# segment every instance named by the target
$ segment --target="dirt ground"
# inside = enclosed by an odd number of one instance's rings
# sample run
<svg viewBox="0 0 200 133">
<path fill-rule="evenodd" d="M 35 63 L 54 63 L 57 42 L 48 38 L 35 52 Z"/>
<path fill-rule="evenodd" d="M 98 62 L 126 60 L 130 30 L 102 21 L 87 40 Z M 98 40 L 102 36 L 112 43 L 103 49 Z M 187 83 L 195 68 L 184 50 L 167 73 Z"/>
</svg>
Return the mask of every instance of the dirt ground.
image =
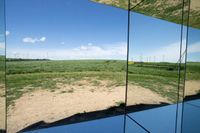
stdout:
<svg viewBox="0 0 200 133">
<path fill-rule="evenodd" d="M 1 84 L 0 86 L 0 129 L 5 129 L 5 99 L 4 94 L 5 90 L 3 86 Z"/>
<path fill-rule="evenodd" d="M 188 96 L 196 94 L 199 92 L 200 92 L 200 81 L 186 81 L 185 88 L 185 95 Z"/>
<path fill-rule="evenodd" d="M 125 93 L 125 86 L 108 87 L 108 81 L 103 81 L 97 86 L 91 84 L 86 81 L 81 81 L 78 83 L 69 85 L 67 84 L 57 84 L 58 88 L 53 92 L 45 90 L 39 90 L 29 93 L 25 94 L 19 99 L 15 101 L 15 106 L 9 107 L 8 116 L 8 133 L 14 133 L 32 124 L 42 120 L 46 122 L 53 122 L 70 116 L 79 113 L 87 112 L 105 109 L 109 107 L 117 105 L 117 103 L 124 101 Z M 139 103 L 150 104 L 157 104 L 161 102 L 170 103 L 167 99 L 152 91 L 148 89 L 139 86 L 129 85 L 128 96 L 128 105 L 141 104 Z M 191 88 L 191 85 L 199 85 L 199 82 L 193 81 L 187 81 L 187 87 Z M 196 91 L 195 86 L 190 92 Z"/>
<path fill-rule="evenodd" d="M 41 120 L 43 120 L 46 122 L 51 122 L 68 117 L 74 114 L 99 110 L 105 109 L 109 107 L 117 105 L 117 102 L 123 102 L 125 98 L 125 87 L 123 86 L 112 87 L 108 88 L 107 85 L 107 81 L 101 83 L 101 85 L 95 86 L 90 84 L 85 81 L 80 81 L 82 82 L 76 83 L 80 85 L 73 85 L 58 84 L 59 89 L 53 92 L 42 90 L 40 90 L 26 94 L 25 94 L 19 99 L 15 101 L 15 106 L 9 108 L 8 117 L 8 133 L 13 133 Z M 130 91 L 128 104 L 132 105 L 141 103 L 150 103 L 148 104 L 163 102 L 169 102 L 167 99 L 163 98 L 159 95 L 147 89 L 137 86 L 129 85 Z"/>
</svg>

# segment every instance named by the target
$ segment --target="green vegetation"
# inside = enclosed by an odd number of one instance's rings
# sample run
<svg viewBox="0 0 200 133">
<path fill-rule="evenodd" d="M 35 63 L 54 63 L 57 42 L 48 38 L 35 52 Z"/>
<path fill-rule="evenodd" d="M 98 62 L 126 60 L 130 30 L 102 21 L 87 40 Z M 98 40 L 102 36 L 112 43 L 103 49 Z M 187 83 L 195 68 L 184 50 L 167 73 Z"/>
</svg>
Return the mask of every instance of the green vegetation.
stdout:
<svg viewBox="0 0 200 133">
<path fill-rule="evenodd" d="M 0 55 L 0 97 L 5 97 L 5 56 Z"/>
<path fill-rule="evenodd" d="M 142 1 L 135 0 L 131 0 L 130 3 L 130 8 L 132 8 L 132 10 L 131 11 L 150 16 L 160 19 L 176 23 L 181 24 L 182 24 L 182 8 L 183 4 L 182 1 L 163 0 L 144 0 L 141 4 L 140 2 Z M 200 20 L 200 8 L 196 7 L 198 6 L 193 6 L 199 4 L 199 2 L 194 0 L 195 1 L 191 1 L 190 16 L 190 21 L 189 26 L 200 29 L 200 23 L 198 23 Z M 128 1 L 126 0 L 91 0 L 91 1 L 100 3 L 116 7 L 128 10 Z M 185 10 L 184 20 L 184 25 L 187 25 L 187 11 L 186 12 Z M 184 3 L 184 7 L 186 11 L 188 9 L 188 5 L 189 3 L 188 1 Z"/>
<path fill-rule="evenodd" d="M 108 60 L 84 60 L 62 61 L 7 61 L 7 84 L 8 104 L 12 104 L 14 100 L 15 100 L 22 96 L 22 94 L 33 91 L 37 89 L 45 89 L 49 90 L 53 92 L 57 87 L 57 83 L 70 84 L 74 83 L 78 81 L 86 79 L 93 79 L 89 81 L 95 86 L 99 86 L 101 80 L 108 80 L 113 82 L 107 87 L 114 86 L 125 86 L 125 81 L 126 61 Z M 129 68 L 129 84 L 138 85 L 150 89 L 155 92 L 167 98 L 172 101 L 172 102 L 176 100 L 178 81 L 178 69 L 177 64 L 169 63 L 130 63 Z M 187 80 L 200 80 L 200 63 L 188 63 Z M 76 90 L 72 89 L 62 93 L 72 93 Z M 183 65 L 181 70 L 184 70 Z"/>
<path fill-rule="evenodd" d="M 125 68 L 126 61 L 106 60 L 86 60 L 64 61 L 12 61 L 7 61 L 7 87 L 8 87 L 7 91 L 8 99 L 7 98 L 8 104 L 14 103 L 12 102 L 22 96 L 22 94 L 33 91 L 37 89 L 47 89 L 53 91 L 57 88 L 56 84 L 59 83 L 70 84 L 87 78 L 96 79 L 91 81 L 94 86 L 99 84 L 98 80 L 112 80 L 114 85 L 124 85 L 125 81 Z M 73 93 L 74 89 L 72 89 L 67 92 L 69 93 Z"/>
<path fill-rule="evenodd" d="M 5 82 L 5 56 L 0 56 L 0 84 L 4 84 Z"/>
</svg>

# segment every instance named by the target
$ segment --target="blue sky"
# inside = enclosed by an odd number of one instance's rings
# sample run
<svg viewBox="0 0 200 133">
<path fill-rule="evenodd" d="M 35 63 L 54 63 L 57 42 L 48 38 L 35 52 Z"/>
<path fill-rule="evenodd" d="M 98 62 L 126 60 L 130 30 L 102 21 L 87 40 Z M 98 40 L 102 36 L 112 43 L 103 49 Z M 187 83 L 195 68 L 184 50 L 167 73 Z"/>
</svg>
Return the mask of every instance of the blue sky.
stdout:
<svg viewBox="0 0 200 133">
<path fill-rule="evenodd" d="M 7 57 L 28 58 L 37 58 L 63 59 L 126 59 L 127 24 L 127 11 L 117 8 L 107 6 L 95 3 L 88 0 L 19 0 L 15 1 L 11 0 L 6 0 L 7 42 Z M 156 19 L 139 14 L 131 13 L 130 54 L 130 59 L 135 60 L 141 60 L 141 55 L 143 61 L 153 61 L 153 57 L 157 61 L 162 61 L 164 56 L 165 61 L 173 61 L 178 60 L 177 53 L 180 43 L 180 25 Z M 199 47 L 200 38 L 198 41 L 197 37 L 192 37 L 191 44 L 195 44 L 198 49 Z M 192 29 L 191 31 L 200 34 L 200 31 Z M 200 50 L 195 52 L 190 52 L 199 55 Z M 192 61 L 194 59 L 191 55 Z"/>
<path fill-rule="evenodd" d="M 1 15 L 0 20 L 0 55 L 4 55 L 5 53 L 5 49 L 4 51 L 5 47 L 5 42 L 4 44 L 5 40 L 5 34 L 4 36 L 5 30 L 4 17 L 3 18 L 4 14 L 4 3 L 3 2 L 5 1 L 1 0 L 0 1 L 0 17 Z"/>
</svg>

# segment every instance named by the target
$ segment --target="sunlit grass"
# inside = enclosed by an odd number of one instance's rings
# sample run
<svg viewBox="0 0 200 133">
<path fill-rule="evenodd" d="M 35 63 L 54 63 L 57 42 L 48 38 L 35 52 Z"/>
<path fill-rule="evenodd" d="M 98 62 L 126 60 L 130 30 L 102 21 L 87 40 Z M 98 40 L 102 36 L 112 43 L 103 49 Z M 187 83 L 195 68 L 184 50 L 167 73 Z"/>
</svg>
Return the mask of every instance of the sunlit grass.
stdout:
<svg viewBox="0 0 200 133">
<path fill-rule="evenodd" d="M 57 83 L 68 84 L 72 84 L 78 81 L 83 80 L 87 80 L 92 79 L 89 81 L 92 85 L 97 86 L 101 83 L 98 81 L 111 81 L 109 85 L 107 85 L 108 88 L 112 86 L 125 86 L 126 68 L 126 61 L 106 60 L 77 60 L 75 61 L 11 61 L 7 62 L 7 86 L 8 104 L 11 104 L 15 100 L 21 97 L 25 93 L 33 91 L 39 89 L 45 89 L 54 92 L 57 87 Z M 149 89 L 167 98 L 173 102 L 177 99 L 178 73 L 177 64 L 171 63 L 130 63 L 128 73 L 129 73 L 128 80 L 130 84 L 141 86 Z M 187 79 L 194 80 L 200 80 L 200 63 L 188 63 L 187 75 Z M 184 71 L 183 67 L 180 71 Z M 183 73 L 181 76 L 183 77 Z"/>
</svg>

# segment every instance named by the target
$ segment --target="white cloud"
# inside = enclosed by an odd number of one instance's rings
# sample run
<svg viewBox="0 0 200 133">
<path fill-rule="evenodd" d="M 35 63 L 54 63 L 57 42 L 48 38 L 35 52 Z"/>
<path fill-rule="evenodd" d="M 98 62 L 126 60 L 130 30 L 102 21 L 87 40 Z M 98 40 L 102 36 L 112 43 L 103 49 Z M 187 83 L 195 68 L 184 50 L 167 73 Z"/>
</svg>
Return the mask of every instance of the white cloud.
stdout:
<svg viewBox="0 0 200 133">
<path fill-rule="evenodd" d="M 25 50 L 20 49 L 16 50 L 9 50 L 9 53 L 7 53 L 8 57 L 9 57 L 13 58 L 16 54 L 16 52 L 17 52 L 20 58 L 27 58 L 27 53 L 29 56 L 29 58 L 48 58 L 52 59 L 57 60 L 61 60 L 68 59 L 66 60 L 75 59 L 121 59 L 125 60 L 126 58 L 126 43 L 122 42 L 124 43 L 118 43 L 103 45 L 97 46 L 90 43 L 86 45 L 83 45 L 78 47 L 65 49 L 45 50 Z M 106 47 L 101 47 L 101 46 L 105 46 Z M 48 54 L 48 57 L 47 56 Z"/>
<path fill-rule="evenodd" d="M 98 45 L 90 43 L 76 47 L 72 48 L 61 49 L 55 48 L 57 49 L 51 49 L 43 50 L 39 49 L 35 50 L 27 49 L 18 49 L 8 50 L 7 56 L 12 58 L 16 56 L 16 55 L 21 58 L 40 58 L 40 59 L 44 58 L 48 58 L 56 60 L 63 60 L 68 59 L 66 60 L 81 59 L 121 59 L 126 60 L 126 52 L 127 54 L 126 42 L 121 42 L 123 43 L 104 44 Z M 142 54 L 143 58 L 143 61 L 147 61 L 147 57 L 149 61 L 163 62 L 161 61 L 172 62 L 176 62 L 179 60 L 180 46 L 180 42 L 176 42 L 163 47 L 159 48 L 154 51 L 148 53 L 144 53 Z M 188 54 L 197 53 L 195 52 L 200 52 L 200 42 L 198 42 L 188 46 Z M 140 56 L 142 55 L 135 55 L 128 57 L 132 60 L 136 61 L 140 61 Z M 185 39 L 183 42 L 183 47 L 182 54 L 185 50 Z M 32 42 L 31 41 L 35 43 L 32 39 L 28 40 L 25 40 L 30 42 Z M 38 40 L 46 40 L 41 38 Z"/>
<path fill-rule="evenodd" d="M 21 40 L 25 43 L 33 43 L 31 44 L 38 42 L 45 42 L 46 41 L 46 37 L 41 37 L 40 39 L 36 38 L 28 37 L 26 37 Z"/>
<path fill-rule="evenodd" d="M 41 37 L 39 41 L 42 42 L 44 42 L 46 39 L 46 37 Z"/>
<path fill-rule="evenodd" d="M 142 61 L 153 61 L 160 62 L 164 61 L 167 62 L 178 62 L 178 61 L 180 57 L 180 42 L 176 42 L 171 44 L 170 44 L 166 46 L 159 48 L 154 51 L 148 53 L 144 53 L 140 55 L 134 55 L 133 54 L 132 59 L 136 61 L 141 61 L 142 58 Z M 188 46 L 188 54 L 190 54 L 200 52 L 200 42 L 196 42 L 198 43 L 190 44 Z M 183 40 L 182 51 L 182 55 L 185 51 L 186 47 L 186 40 Z M 182 56 L 182 60 L 182 61 L 184 60 L 184 56 Z"/>
<path fill-rule="evenodd" d="M 198 43 L 195 43 L 191 45 L 189 45 L 188 49 L 188 53 L 195 53 L 200 52 L 200 42 L 196 42 Z"/>
<path fill-rule="evenodd" d="M 152 56 L 158 57 L 157 58 L 158 61 L 173 62 L 177 62 L 179 60 L 180 56 L 180 42 L 176 42 L 161 48 L 157 50 L 153 53 L 149 54 Z M 182 54 L 185 50 L 185 46 L 183 42 L 182 52 Z M 182 41 L 184 42 L 186 41 Z"/>
<path fill-rule="evenodd" d="M 10 35 L 10 31 L 6 31 L 6 36 Z"/>
<path fill-rule="evenodd" d="M 35 43 L 36 41 L 37 40 L 29 37 L 26 37 L 25 39 L 24 37 L 22 41 L 26 43 Z"/>
</svg>

